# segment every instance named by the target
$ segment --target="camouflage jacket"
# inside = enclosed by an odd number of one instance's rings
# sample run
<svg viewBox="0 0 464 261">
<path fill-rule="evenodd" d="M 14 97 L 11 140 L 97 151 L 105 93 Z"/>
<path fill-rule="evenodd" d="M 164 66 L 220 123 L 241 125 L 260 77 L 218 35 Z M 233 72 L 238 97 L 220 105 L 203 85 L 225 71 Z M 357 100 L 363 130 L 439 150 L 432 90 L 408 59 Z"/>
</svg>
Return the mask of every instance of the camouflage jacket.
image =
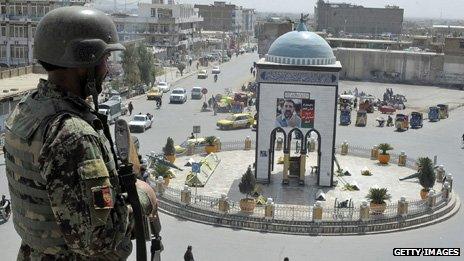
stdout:
<svg viewBox="0 0 464 261">
<path fill-rule="evenodd" d="M 15 199 L 12 203 L 13 212 L 18 215 L 17 221 L 13 216 L 15 228 L 23 239 L 18 256 L 18 260 L 119 260 L 124 259 L 130 254 L 132 247 L 129 236 L 133 226 L 132 219 L 124 202 L 119 198 L 120 188 L 111 147 L 103 132 L 103 123 L 95 116 L 95 112 L 83 100 L 68 93 L 61 92 L 51 83 L 41 79 L 38 90 L 22 100 L 7 121 L 7 126 L 14 126 L 16 120 L 25 120 L 29 117 L 35 117 L 34 113 L 28 112 L 22 103 L 28 103 L 28 99 L 39 100 L 46 103 L 55 101 L 69 103 L 71 111 L 48 116 L 47 124 L 41 124 L 28 142 L 17 138 L 14 129 L 7 132 L 5 144 L 5 154 L 9 159 L 6 164 L 11 195 L 15 195 L 19 206 L 15 212 Z M 30 240 L 28 233 L 37 232 L 47 234 L 39 228 L 47 220 L 46 215 L 30 212 L 35 208 L 28 208 L 28 205 L 41 204 L 51 208 L 57 229 L 52 236 L 64 242 L 55 246 L 44 248 L 36 247 L 37 240 Z M 34 183 L 15 172 L 15 163 L 26 162 L 18 159 L 17 149 L 22 147 L 31 152 L 33 161 L 28 163 L 37 167 L 40 176 Z M 49 201 L 29 195 L 27 191 L 28 186 L 33 190 L 43 190 Z M 145 193 L 138 192 L 146 214 L 151 206 Z M 37 231 L 28 229 L 28 224 Z M 21 207 L 26 208 L 25 212 L 21 212 Z M 27 189 L 17 190 L 19 186 Z M 28 222 L 24 223 L 24 216 Z M 91 123 L 88 117 L 94 120 Z"/>
</svg>

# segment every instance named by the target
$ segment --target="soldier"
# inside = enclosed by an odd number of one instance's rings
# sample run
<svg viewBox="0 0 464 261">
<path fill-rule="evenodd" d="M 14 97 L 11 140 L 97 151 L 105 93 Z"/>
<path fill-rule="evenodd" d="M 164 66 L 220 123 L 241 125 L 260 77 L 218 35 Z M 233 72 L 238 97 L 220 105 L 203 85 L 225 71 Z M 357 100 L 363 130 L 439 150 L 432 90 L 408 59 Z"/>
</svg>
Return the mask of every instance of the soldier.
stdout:
<svg viewBox="0 0 464 261">
<path fill-rule="evenodd" d="M 72 6 L 55 9 L 46 14 L 38 24 L 34 41 L 34 55 L 48 73 L 48 80 L 41 79 L 36 90 L 21 100 L 6 122 L 5 155 L 7 176 L 11 195 L 14 227 L 22 240 L 17 260 L 125 260 L 131 252 L 132 211 L 123 198 L 116 169 L 114 148 L 105 116 L 99 114 L 84 101 L 90 94 L 95 98 L 101 91 L 103 81 L 107 73 L 107 60 L 111 51 L 124 50 L 123 46 L 119 44 L 116 29 L 111 19 L 102 12 L 88 8 Z M 145 182 L 137 181 L 136 185 L 144 213 L 153 213 L 156 208 L 156 197 L 152 189 Z"/>
</svg>

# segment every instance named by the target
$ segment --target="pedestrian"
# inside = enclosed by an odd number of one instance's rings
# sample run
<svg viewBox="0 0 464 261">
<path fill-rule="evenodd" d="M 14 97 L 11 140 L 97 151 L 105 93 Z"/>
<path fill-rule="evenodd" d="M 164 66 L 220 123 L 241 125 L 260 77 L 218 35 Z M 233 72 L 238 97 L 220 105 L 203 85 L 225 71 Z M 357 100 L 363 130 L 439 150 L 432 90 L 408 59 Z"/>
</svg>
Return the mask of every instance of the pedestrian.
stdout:
<svg viewBox="0 0 464 261">
<path fill-rule="evenodd" d="M 145 164 L 142 164 L 140 168 L 140 176 L 142 181 L 143 179 L 143 181 L 148 183 L 149 173 L 147 170 L 147 168 Z"/>
<path fill-rule="evenodd" d="M 256 70 L 253 70 L 252 72 L 253 76 L 254 78 L 256 74 Z"/>
<path fill-rule="evenodd" d="M 212 96 L 211 98 L 208 99 L 208 107 L 210 107 L 211 108 L 213 100 Z"/>
<path fill-rule="evenodd" d="M 126 260 L 132 251 L 131 239 L 133 218 L 123 198 L 123 193 L 115 166 L 116 154 L 114 156 L 109 127 L 106 121 L 101 121 L 97 112 L 88 109 L 84 99 L 92 95 L 95 103 L 101 91 L 103 81 L 107 72 L 108 59 L 112 51 L 121 51 L 125 49 L 119 42 L 115 25 L 107 15 L 100 11 L 88 7 L 73 6 L 57 8 L 47 13 L 37 25 L 34 41 L 34 56 L 48 74 L 47 80 L 40 79 L 37 88 L 25 97 L 8 118 L 5 136 L 4 154 L 15 161 L 6 161 L 10 194 L 15 196 L 12 206 L 14 227 L 22 240 L 17 260 L 86 260 L 91 259 Z M 156 215 L 156 196 L 147 183 L 137 180 L 136 185 L 143 211 Z"/>
<path fill-rule="evenodd" d="M 199 62 L 197 62 L 196 64 L 196 68 L 198 71 L 199 67 Z"/>
<path fill-rule="evenodd" d="M 289 261 L 289 259 L 290 258 L 286 257 L 285 256 L 284 261 Z"/>
<path fill-rule="evenodd" d="M 254 69 L 254 67 L 250 67 L 250 74 L 252 74 Z"/>
<path fill-rule="evenodd" d="M 189 138 L 190 139 L 195 139 L 195 136 L 193 132 L 192 132 Z"/>
<path fill-rule="evenodd" d="M 192 251 L 192 246 L 189 245 L 187 248 L 187 249 L 184 255 L 184 261 L 194 261 L 194 259 Z"/>
<path fill-rule="evenodd" d="M 128 105 L 129 117 L 131 115 L 134 108 L 131 100 Z"/>
</svg>

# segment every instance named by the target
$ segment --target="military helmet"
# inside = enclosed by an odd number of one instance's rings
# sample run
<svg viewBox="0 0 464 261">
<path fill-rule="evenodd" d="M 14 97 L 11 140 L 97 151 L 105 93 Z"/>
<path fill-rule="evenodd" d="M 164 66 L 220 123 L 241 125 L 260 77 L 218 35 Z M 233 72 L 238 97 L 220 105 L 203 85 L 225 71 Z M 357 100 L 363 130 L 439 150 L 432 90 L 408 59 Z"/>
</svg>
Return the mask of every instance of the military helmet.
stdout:
<svg viewBox="0 0 464 261">
<path fill-rule="evenodd" d="M 42 18 L 37 27 L 34 42 L 34 54 L 36 59 L 53 65 L 67 68 L 90 67 L 96 66 L 107 52 L 126 49 L 118 41 L 118 37 L 116 28 L 110 17 L 100 11 L 91 8 L 78 6 L 56 8 L 49 12 Z"/>
</svg>

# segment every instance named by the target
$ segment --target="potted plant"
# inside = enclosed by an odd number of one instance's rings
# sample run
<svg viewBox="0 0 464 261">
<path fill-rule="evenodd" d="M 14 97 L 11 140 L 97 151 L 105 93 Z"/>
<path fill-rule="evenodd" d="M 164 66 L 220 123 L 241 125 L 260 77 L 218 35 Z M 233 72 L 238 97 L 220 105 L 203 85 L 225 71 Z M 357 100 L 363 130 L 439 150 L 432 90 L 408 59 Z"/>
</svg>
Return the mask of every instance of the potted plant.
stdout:
<svg viewBox="0 0 464 261">
<path fill-rule="evenodd" d="M 246 195 L 246 198 L 240 200 L 240 207 L 241 211 L 246 212 L 252 213 L 253 212 L 256 205 L 256 201 L 252 198 L 249 197 L 251 194 L 255 189 L 256 184 L 256 180 L 250 166 L 249 166 L 246 172 L 242 175 L 241 180 L 239 184 L 239 190 L 241 193 Z"/>
<path fill-rule="evenodd" d="M 418 175 L 420 185 L 424 188 L 420 191 L 421 198 L 424 199 L 426 198 L 431 188 L 433 188 L 436 179 L 432 161 L 430 158 L 426 157 L 420 157 L 417 161 L 418 169 L 419 177 Z"/>
<path fill-rule="evenodd" d="M 208 136 L 206 137 L 205 138 L 206 145 L 205 148 L 205 152 L 208 154 L 217 152 L 216 136 Z"/>
<path fill-rule="evenodd" d="M 174 163 L 175 159 L 176 159 L 175 154 L 175 149 L 173 139 L 170 137 L 168 137 L 167 140 L 165 147 L 163 147 L 163 151 L 166 158 L 170 163 Z"/>
<path fill-rule="evenodd" d="M 391 145 L 387 143 L 382 143 L 378 145 L 378 149 L 381 151 L 378 156 L 379 163 L 382 164 L 388 164 L 390 159 L 390 156 L 387 151 L 389 150 L 393 150 L 393 147 L 389 146 Z"/>
<path fill-rule="evenodd" d="M 386 207 L 386 203 L 385 200 L 389 200 L 392 196 L 388 193 L 387 188 L 370 188 L 368 193 L 366 197 L 370 202 L 370 206 L 372 214 L 381 214 L 385 211 Z"/>
<path fill-rule="evenodd" d="M 157 178 L 160 176 L 163 177 L 165 186 L 168 186 L 170 182 L 170 179 L 175 177 L 173 173 L 170 169 L 170 168 L 164 165 L 158 164 L 156 166 L 155 164 L 154 172 Z"/>
</svg>

